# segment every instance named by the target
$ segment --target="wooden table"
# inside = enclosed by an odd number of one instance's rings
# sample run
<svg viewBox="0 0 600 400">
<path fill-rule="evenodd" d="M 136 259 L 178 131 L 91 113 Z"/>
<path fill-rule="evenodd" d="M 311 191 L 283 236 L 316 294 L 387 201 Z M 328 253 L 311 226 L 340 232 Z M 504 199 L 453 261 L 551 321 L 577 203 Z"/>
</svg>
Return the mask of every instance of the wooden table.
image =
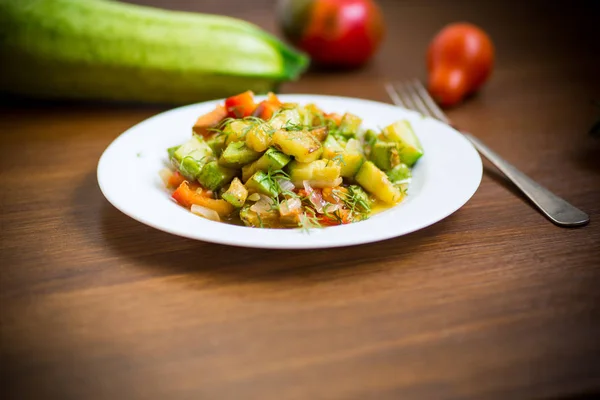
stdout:
<svg viewBox="0 0 600 400">
<path fill-rule="evenodd" d="M 487 166 L 479 191 L 463 208 L 445 220 L 416 233 L 379 243 L 342 249 L 293 252 L 233 248 L 183 239 L 142 225 L 115 210 L 102 196 L 96 181 L 96 164 L 105 147 L 125 129 L 169 107 L 15 101 L 5 97 L 0 115 L 0 197 L 1 201 L 0 266 L 0 392 L 14 399 L 526 399 L 554 398 L 592 392 L 600 388 L 600 143 L 586 133 L 599 115 L 590 100 L 600 98 L 600 56 L 593 2 L 570 2 L 567 8 L 536 1 L 518 6 L 516 2 L 422 1 L 382 1 L 389 27 L 387 41 L 374 61 L 364 70 L 338 74 L 311 72 L 297 82 L 284 86 L 282 91 L 341 95 L 388 101 L 382 85 L 388 79 L 425 78 L 423 52 L 431 36 L 446 22 L 468 20 L 483 26 L 495 40 L 498 58 L 494 76 L 479 95 L 449 114 L 458 125 L 473 132 L 520 169 L 590 214 L 593 222 L 579 229 L 562 229 L 551 224 L 516 193 L 495 171 Z M 196 2 L 158 0 L 145 2 L 175 9 L 216 12 L 242 17 L 276 31 L 270 1 L 224 1 Z"/>
</svg>

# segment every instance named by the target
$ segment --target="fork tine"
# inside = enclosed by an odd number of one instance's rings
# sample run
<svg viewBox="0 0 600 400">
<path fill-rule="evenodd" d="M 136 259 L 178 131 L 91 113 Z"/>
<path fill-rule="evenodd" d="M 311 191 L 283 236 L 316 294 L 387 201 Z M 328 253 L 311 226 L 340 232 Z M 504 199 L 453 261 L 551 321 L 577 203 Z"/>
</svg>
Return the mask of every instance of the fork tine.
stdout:
<svg viewBox="0 0 600 400">
<path fill-rule="evenodd" d="M 410 81 L 405 84 L 405 86 L 407 93 L 411 98 L 416 107 L 416 111 L 417 111 L 426 116 L 435 117 L 430 110 L 426 105 L 423 100 L 418 90 L 414 81 Z"/>
<path fill-rule="evenodd" d="M 407 108 L 407 107 L 399 96 L 394 86 L 390 83 L 385 83 L 385 88 L 388 93 L 388 94 L 394 103 L 395 104 L 402 107 Z"/>
<path fill-rule="evenodd" d="M 408 86 L 406 82 L 396 83 L 397 91 L 397 92 L 400 98 L 401 97 L 404 103 L 408 109 L 415 110 L 416 108 L 415 102 L 413 101 L 413 97 L 410 93 L 406 88 Z"/>
<path fill-rule="evenodd" d="M 395 104 L 402 107 L 409 109 L 414 109 L 414 105 L 412 101 L 411 96 L 406 95 L 404 87 L 404 83 L 400 82 L 393 83 L 395 84 L 390 83 L 386 84 L 386 89 Z"/>
<path fill-rule="evenodd" d="M 421 82 L 415 78 L 414 84 L 419 96 L 436 118 L 441 121 L 448 124 L 450 123 L 449 119 L 445 115 L 438 105 L 435 102 Z"/>
</svg>

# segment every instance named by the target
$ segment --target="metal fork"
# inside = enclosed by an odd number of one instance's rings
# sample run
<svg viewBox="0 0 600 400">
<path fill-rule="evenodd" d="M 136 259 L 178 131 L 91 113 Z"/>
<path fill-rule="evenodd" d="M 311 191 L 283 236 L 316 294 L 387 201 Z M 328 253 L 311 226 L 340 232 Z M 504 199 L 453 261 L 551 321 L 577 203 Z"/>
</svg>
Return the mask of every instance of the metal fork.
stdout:
<svg viewBox="0 0 600 400">
<path fill-rule="evenodd" d="M 549 219 L 558 226 L 569 227 L 585 225 L 589 222 L 589 216 L 585 213 L 554 194 L 530 178 L 498 155 L 476 138 L 465 132 L 461 132 L 475 148 L 497 168 L 526 196 Z M 387 83 L 385 87 L 390 97 L 396 105 L 419 112 L 424 115 L 437 119 L 442 122 L 450 124 L 449 120 L 432 98 L 419 80 L 416 79 L 396 84 Z"/>
</svg>

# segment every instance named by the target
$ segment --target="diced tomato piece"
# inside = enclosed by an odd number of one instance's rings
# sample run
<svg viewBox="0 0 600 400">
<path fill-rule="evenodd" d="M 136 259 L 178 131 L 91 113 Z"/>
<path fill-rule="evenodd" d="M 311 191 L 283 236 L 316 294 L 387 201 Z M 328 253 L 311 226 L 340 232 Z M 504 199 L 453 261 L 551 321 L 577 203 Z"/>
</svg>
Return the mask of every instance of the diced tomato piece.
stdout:
<svg viewBox="0 0 600 400">
<path fill-rule="evenodd" d="M 181 185 L 182 182 L 186 179 L 179 171 L 175 171 L 169 178 L 167 184 L 167 186 L 172 188 L 176 188 Z"/>
<path fill-rule="evenodd" d="M 263 100 L 265 101 L 260 102 L 253 114 L 253 115 L 262 119 L 266 121 L 270 119 L 276 111 L 278 111 L 282 105 L 269 102 L 268 100 Z"/>
<path fill-rule="evenodd" d="M 172 196 L 178 203 L 187 208 L 194 204 L 206 207 L 215 211 L 222 217 L 228 216 L 234 211 L 234 207 L 229 203 L 224 200 L 217 199 L 213 199 L 191 188 L 188 182 L 184 180 L 173 193 Z"/>
<path fill-rule="evenodd" d="M 247 91 L 240 94 L 230 97 L 225 100 L 225 108 L 227 111 L 229 117 L 236 118 L 241 118 L 251 116 L 255 110 L 257 106 L 254 101 L 254 93 L 251 91 Z"/>
<path fill-rule="evenodd" d="M 210 112 L 199 117 L 193 127 L 193 130 L 196 134 L 201 135 L 206 138 L 213 135 L 211 129 L 216 128 L 228 115 L 226 108 L 222 105 L 218 105 L 214 110 Z"/>
</svg>

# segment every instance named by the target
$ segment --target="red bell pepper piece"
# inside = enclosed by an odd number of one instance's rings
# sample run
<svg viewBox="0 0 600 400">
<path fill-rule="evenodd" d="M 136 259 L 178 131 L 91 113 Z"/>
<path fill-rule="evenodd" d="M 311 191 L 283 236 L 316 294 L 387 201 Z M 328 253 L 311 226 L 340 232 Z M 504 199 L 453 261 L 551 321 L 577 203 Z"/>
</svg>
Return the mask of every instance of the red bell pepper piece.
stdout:
<svg viewBox="0 0 600 400">
<path fill-rule="evenodd" d="M 253 114 L 255 116 L 260 118 L 264 120 L 268 120 L 272 117 L 274 113 L 280 109 L 282 104 L 275 94 L 271 92 L 269 92 L 267 99 L 260 102 Z"/>
<path fill-rule="evenodd" d="M 179 187 L 185 180 L 186 179 L 179 171 L 175 171 L 175 172 L 171 174 L 168 180 L 167 185 L 168 187 L 175 188 Z"/>
<path fill-rule="evenodd" d="M 212 128 L 216 128 L 228 115 L 228 113 L 225 107 L 219 104 L 214 110 L 203 115 L 198 118 L 192 129 L 195 133 L 200 135 L 206 138 L 211 137 L 213 133 Z"/>
<path fill-rule="evenodd" d="M 230 214 L 234 211 L 234 207 L 224 200 L 219 200 L 208 197 L 206 192 L 204 190 L 200 193 L 190 187 L 187 181 L 183 181 L 173 193 L 172 196 L 178 203 L 187 208 L 194 204 L 199 205 L 214 210 L 222 217 L 228 216 Z"/>
<path fill-rule="evenodd" d="M 225 108 L 227 112 L 229 117 L 236 118 L 242 118 L 247 117 L 252 115 L 255 110 L 257 106 L 254 101 L 254 93 L 251 91 L 247 91 L 240 94 L 230 97 L 225 100 Z"/>
<path fill-rule="evenodd" d="M 320 223 L 327 226 L 331 226 L 350 223 L 350 214 L 349 210 L 344 208 L 340 208 L 329 215 L 321 215 L 318 219 Z"/>
</svg>

